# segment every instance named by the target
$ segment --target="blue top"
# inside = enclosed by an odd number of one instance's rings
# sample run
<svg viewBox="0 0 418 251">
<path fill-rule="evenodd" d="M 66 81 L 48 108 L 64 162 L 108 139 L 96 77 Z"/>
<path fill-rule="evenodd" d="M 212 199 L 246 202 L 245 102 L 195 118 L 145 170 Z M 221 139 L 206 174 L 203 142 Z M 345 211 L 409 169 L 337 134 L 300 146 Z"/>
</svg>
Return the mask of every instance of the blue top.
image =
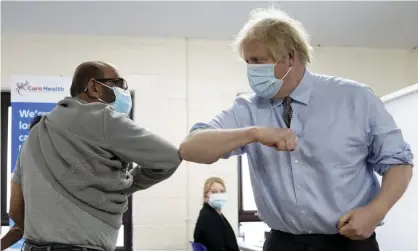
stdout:
<svg viewBox="0 0 418 251">
<path fill-rule="evenodd" d="M 298 137 L 297 147 L 294 152 L 280 151 L 254 142 L 224 157 L 246 153 L 248 157 L 251 181 L 255 200 L 260 218 L 271 228 L 295 234 L 317 233 L 326 234 L 338 233 L 337 223 L 340 216 L 352 209 L 368 204 L 379 193 L 380 185 L 374 172 L 383 175 L 392 165 L 403 164 L 413 164 L 413 155 L 408 144 L 404 140 L 392 117 L 387 111 L 382 102 L 369 87 L 351 80 L 312 73 L 306 70 L 301 82 L 291 95 L 292 101 L 293 116 L 290 127 Z M 257 126 L 286 128 L 282 115 L 283 111 L 282 100 L 271 100 L 258 97 L 252 94 L 238 96 L 231 107 L 223 111 L 208 123 L 197 123 L 191 130 L 215 128 L 220 129 L 230 129 Z"/>
</svg>

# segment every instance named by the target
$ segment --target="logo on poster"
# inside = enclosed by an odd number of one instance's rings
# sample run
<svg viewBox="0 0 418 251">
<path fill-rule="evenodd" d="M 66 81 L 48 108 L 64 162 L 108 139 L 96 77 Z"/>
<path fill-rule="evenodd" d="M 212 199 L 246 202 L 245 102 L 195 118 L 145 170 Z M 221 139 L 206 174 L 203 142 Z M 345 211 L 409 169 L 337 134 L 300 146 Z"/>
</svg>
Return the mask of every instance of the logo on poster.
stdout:
<svg viewBox="0 0 418 251">
<path fill-rule="evenodd" d="M 20 82 L 16 83 L 16 91 L 19 95 L 23 96 L 23 93 L 26 92 L 63 92 L 64 90 L 64 88 L 60 86 L 52 86 L 54 87 L 43 85 L 36 85 L 32 84 L 28 81 L 24 81 L 26 82 Z"/>
</svg>

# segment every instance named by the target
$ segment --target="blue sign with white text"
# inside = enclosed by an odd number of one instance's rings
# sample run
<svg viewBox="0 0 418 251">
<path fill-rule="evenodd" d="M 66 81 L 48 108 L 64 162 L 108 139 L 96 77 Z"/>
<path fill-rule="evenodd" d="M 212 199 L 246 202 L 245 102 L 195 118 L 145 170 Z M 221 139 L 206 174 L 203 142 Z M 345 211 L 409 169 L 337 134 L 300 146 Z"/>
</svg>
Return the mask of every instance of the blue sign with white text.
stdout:
<svg viewBox="0 0 418 251">
<path fill-rule="evenodd" d="M 43 115 L 52 110 L 56 105 L 56 103 L 33 103 L 15 102 L 11 102 L 12 112 L 12 117 L 11 140 L 11 171 L 13 172 L 16 164 L 20 149 L 22 145 L 26 139 L 29 132 L 29 127 L 32 121 L 35 117 L 39 115 Z"/>
<path fill-rule="evenodd" d="M 10 156 L 9 171 L 8 175 L 13 175 L 19 154 L 21 148 L 28 136 L 30 125 L 34 118 L 40 115 L 44 115 L 49 112 L 55 107 L 57 102 L 63 99 L 70 93 L 71 77 L 58 76 L 26 75 L 17 75 L 11 77 L 10 81 L 11 95 L 11 110 L 9 115 L 12 119 L 9 122 L 10 129 L 9 133 L 10 137 L 8 156 Z M 11 246 L 12 249 L 21 249 L 23 245 L 23 239 Z M 9 227 L 14 226 L 14 222 L 9 219 Z M 30 163 L 22 169 L 31 168 L 31 163 Z"/>
<path fill-rule="evenodd" d="M 32 103 L 20 102 L 11 102 L 11 112 L 12 116 L 11 129 L 11 174 L 14 171 L 21 147 L 26 139 L 29 132 L 29 128 L 31 123 L 35 117 L 39 115 L 43 115 L 52 110 L 56 105 L 56 103 L 38 103 L 30 102 Z M 15 244 L 10 248 L 16 249 L 20 249 L 23 245 L 24 240 L 22 239 Z M 10 218 L 9 222 L 9 226 L 11 227 L 15 224 Z"/>
</svg>

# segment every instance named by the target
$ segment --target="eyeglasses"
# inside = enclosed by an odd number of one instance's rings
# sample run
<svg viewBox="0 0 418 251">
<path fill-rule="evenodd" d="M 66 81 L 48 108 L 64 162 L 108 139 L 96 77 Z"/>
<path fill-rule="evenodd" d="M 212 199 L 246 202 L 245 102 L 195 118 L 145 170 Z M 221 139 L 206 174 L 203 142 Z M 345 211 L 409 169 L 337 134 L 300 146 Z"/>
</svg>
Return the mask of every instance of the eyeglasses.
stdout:
<svg viewBox="0 0 418 251">
<path fill-rule="evenodd" d="M 126 90 L 128 89 L 128 85 L 125 79 L 121 78 L 103 78 L 101 79 L 95 79 L 96 81 L 104 83 L 106 82 L 110 82 L 115 86 L 123 89 Z"/>
</svg>

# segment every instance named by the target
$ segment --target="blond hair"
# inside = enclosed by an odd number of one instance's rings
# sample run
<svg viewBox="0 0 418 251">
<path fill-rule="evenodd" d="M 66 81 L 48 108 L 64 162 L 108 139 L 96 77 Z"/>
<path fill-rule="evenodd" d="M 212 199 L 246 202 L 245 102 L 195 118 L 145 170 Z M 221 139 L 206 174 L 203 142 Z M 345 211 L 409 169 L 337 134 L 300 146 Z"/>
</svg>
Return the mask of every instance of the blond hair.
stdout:
<svg viewBox="0 0 418 251">
<path fill-rule="evenodd" d="M 292 18 L 285 12 L 275 9 L 269 8 L 271 9 L 257 9 L 251 12 L 249 21 L 244 26 L 239 33 L 234 41 L 233 46 L 239 52 L 241 57 L 243 57 L 243 44 L 247 42 L 260 42 L 264 44 L 274 60 L 283 60 L 293 49 L 297 54 L 300 61 L 305 65 L 309 62 L 311 62 L 313 49 L 309 43 L 309 37 L 307 33 L 300 22 Z"/>
<path fill-rule="evenodd" d="M 206 197 L 211 188 L 212 184 L 217 183 L 221 184 L 225 190 L 226 192 L 226 189 L 224 181 L 219 177 L 211 177 L 207 179 L 204 184 L 203 194 L 203 198 L 207 198 Z"/>
</svg>

